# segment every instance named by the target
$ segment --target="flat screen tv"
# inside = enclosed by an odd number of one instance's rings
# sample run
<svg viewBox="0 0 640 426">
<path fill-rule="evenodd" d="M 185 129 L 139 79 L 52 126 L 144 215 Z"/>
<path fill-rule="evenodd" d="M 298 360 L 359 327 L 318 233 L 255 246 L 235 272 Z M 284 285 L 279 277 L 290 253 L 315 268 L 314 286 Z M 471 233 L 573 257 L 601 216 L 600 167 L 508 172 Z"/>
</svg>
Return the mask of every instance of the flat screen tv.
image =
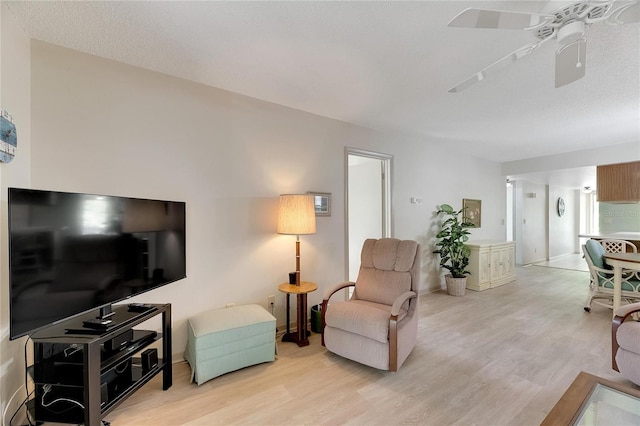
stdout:
<svg viewBox="0 0 640 426">
<path fill-rule="evenodd" d="M 108 313 L 112 304 L 176 281 L 186 277 L 185 202 L 179 202 L 17 188 L 9 188 L 8 200 L 9 218 L 10 340 L 32 334 L 39 329 L 91 310 Z"/>
</svg>

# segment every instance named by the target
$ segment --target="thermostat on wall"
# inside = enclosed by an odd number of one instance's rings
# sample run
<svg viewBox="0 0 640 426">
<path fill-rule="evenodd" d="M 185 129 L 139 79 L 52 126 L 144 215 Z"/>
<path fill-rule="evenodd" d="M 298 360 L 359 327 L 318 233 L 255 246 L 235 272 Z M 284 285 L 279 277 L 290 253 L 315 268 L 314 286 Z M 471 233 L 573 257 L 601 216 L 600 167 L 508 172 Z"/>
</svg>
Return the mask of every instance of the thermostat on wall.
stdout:
<svg viewBox="0 0 640 426">
<path fill-rule="evenodd" d="M 6 110 L 0 110 L 0 162 L 7 163 L 11 161 L 15 156 L 17 144 L 17 138 L 16 129 L 11 117 Z"/>
</svg>

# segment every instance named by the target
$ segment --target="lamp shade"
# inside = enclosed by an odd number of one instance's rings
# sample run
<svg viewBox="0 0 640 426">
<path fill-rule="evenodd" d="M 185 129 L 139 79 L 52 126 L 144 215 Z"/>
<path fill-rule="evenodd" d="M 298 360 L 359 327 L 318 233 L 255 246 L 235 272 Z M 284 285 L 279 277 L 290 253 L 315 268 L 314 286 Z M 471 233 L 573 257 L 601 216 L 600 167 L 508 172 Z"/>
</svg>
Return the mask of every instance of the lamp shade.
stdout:
<svg viewBox="0 0 640 426">
<path fill-rule="evenodd" d="M 309 234 L 314 234 L 316 231 L 316 221 L 313 195 L 293 194 L 280 194 L 277 232 L 280 234 L 298 235 Z"/>
</svg>

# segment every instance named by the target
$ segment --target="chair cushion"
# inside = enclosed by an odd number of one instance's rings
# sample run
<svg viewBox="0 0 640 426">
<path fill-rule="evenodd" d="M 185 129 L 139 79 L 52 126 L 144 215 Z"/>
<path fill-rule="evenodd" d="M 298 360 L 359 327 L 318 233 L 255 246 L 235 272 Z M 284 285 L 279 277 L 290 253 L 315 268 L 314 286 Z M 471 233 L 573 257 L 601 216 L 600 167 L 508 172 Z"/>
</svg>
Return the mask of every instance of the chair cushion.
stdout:
<svg viewBox="0 0 640 426">
<path fill-rule="evenodd" d="M 392 305 L 398 296 L 408 291 L 411 291 L 411 276 L 409 272 L 404 272 L 386 271 L 377 269 L 361 268 L 358 277 L 356 285 L 356 298 L 386 305 Z"/>
<path fill-rule="evenodd" d="M 209 337 L 215 335 L 216 342 L 223 343 L 232 342 L 254 334 L 259 334 L 266 330 L 270 332 L 275 323 L 275 318 L 266 309 L 259 305 L 240 305 L 229 308 L 215 309 L 210 311 L 204 312 L 189 318 L 189 326 L 193 331 L 193 337 Z"/>
<path fill-rule="evenodd" d="M 618 329 L 616 335 L 619 346 L 624 349 L 635 353 L 640 355 L 640 322 L 632 321 L 625 321 Z"/>
<path fill-rule="evenodd" d="M 372 339 L 384 343 L 388 343 L 390 313 L 391 306 L 360 300 L 351 300 L 347 302 L 330 303 L 330 307 L 327 311 L 325 320 L 327 326 L 336 328 Z M 400 321 L 408 315 L 406 310 L 401 309 L 397 320 Z"/>
<path fill-rule="evenodd" d="M 397 239 L 386 238 L 378 240 L 368 238 L 363 245 L 361 257 L 361 265 L 356 284 L 356 298 L 392 306 L 397 297 L 406 292 L 412 290 L 411 271 L 416 258 L 418 243 L 411 240 L 402 241 Z"/>
<path fill-rule="evenodd" d="M 361 255 L 361 266 L 367 268 L 372 268 L 390 271 L 409 272 L 414 263 L 414 260 L 417 248 L 417 242 L 412 240 L 401 240 L 390 238 L 377 239 L 367 239 L 364 243 Z"/>
<path fill-rule="evenodd" d="M 586 250 L 591 259 L 593 264 L 597 267 L 603 269 L 612 269 L 612 267 L 604 262 L 604 257 L 605 251 L 601 244 L 593 239 L 589 239 L 585 244 Z"/>
</svg>

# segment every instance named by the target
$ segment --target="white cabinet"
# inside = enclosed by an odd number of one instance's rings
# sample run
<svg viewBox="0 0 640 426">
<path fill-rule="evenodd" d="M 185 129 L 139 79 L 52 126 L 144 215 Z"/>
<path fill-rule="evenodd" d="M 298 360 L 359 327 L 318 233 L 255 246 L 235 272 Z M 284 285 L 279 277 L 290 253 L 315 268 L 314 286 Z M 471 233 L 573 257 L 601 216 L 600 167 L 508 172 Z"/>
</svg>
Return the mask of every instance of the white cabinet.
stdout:
<svg viewBox="0 0 640 426">
<path fill-rule="evenodd" d="M 470 262 L 467 269 L 471 274 L 467 276 L 467 288 L 473 290 L 480 291 L 500 286 L 515 280 L 515 242 L 479 241 L 466 244 L 471 249 L 470 258 Z"/>
</svg>

